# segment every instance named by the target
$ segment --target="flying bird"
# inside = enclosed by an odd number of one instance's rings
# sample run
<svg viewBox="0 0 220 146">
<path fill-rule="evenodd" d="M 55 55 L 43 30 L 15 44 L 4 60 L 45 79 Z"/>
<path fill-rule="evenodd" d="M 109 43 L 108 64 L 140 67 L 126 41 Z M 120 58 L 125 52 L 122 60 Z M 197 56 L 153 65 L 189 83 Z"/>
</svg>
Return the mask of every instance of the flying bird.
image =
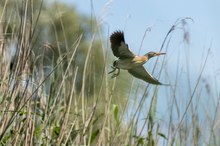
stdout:
<svg viewBox="0 0 220 146">
<path fill-rule="evenodd" d="M 152 84 L 161 85 L 165 85 L 161 83 L 155 78 L 145 69 L 143 65 L 151 58 L 157 56 L 166 54 L 167 53 L 153 52 L 149 52 L 143 56 L 138 56 L 132 53 L 128 46 L 129 45 L 125 43 L 124 34 L 124 32 L 122 31 L 116 31 L 112 33 L 110 37 L 111 47 L 113 54 L 119 59 L 115 61 L 114 61 L 112 66 L 113 70 L 109 72 L 109 74 L 115 72 L 117 68 L 118 70 L 118 72 L 113 74 L 112 78 L 113 78 L 119 75 L 121 69 L 127 70 L 130 74 L 137 78 L 145 81 Z"/>
</svg>

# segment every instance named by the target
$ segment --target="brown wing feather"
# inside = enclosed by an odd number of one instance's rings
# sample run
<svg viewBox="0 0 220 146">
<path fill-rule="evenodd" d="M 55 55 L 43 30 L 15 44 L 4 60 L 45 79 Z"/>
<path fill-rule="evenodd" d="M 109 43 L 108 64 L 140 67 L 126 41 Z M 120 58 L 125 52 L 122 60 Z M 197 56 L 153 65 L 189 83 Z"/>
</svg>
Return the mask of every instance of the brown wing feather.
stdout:
<svg viewBox="0 0 220 146">
<path fill-rule="evenodd" d="M 142 66 L 137 66 L 139 67 L 136 67 L 132 69 L 128 70 L 129 73 L 135 77 L 143 80 L 149 83 L 153 84 L 162 85 L 162 83 L 161 83 L 156 79 Z"/>
<path fill-rule="evenodd" d="M 111 46 L 113 53 L 115 56 L 120 58 L 121 59 L 134 57 L 135 55 L 129 50 L 128 46 L 125 42 L 124 36 L 124 32 L 122 31 L 115 31 L 115 33 L 114 31 L 110 37 Z"/>
</svg>

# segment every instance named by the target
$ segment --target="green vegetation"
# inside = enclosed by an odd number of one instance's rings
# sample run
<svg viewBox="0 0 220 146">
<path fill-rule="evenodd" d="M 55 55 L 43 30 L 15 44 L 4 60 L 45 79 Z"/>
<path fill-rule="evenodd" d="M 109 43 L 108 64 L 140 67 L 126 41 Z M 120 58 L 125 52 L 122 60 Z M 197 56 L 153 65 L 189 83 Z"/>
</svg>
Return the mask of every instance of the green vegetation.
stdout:
<svg viewBox="0 0 220 146">
<path fill-rule="evenodd" d="M 0 141 L 1 145 L 130 145 L 147 145 L 151 146 L 164 144 L 165 145 L 218 145 L 220 142 L 218 138 L 220 135 L 218 127 L 218 104 L 215 106 L 214 115 L 199 114 L 199 99 L 204 95 L 210 96 L 209 90 L 202 95 L 203 84 L 201 76 L 205 66 L 206 60 L 201 64 L 202 68 L 195 85 L 190 82 L 188 84 L 190 90 L 184 108 L 178 96 L 184 97 L 180 93 L 177 84 L 180 73 L 177 67 L 175 83 L 169 87 L 162 87 L 165 88 L 170 101 L 168 108 L 169 122 L 165 123 L 166 119 L 158 119 L 157 114 L 160 86 L 145 84 L 144 88 L 139 83 L 133 81 L 127 74 L 122 71 L 122 75 L 118 78 L 111 79 L 108 72 L 112 63 L 110 58 L 111 54 L 108 42 L 105 42 L 102 35 L 102 29 L 99 22 L 76 12 L 74 7 L 67 6 L 61 3 L 52 3 L 46 4 L 39 0 L 19 1 L 8 0 L 0 2 L 0 63 L 1 67 L 0 72 Z M 183 35 L 184 42 L 188 43 L 189 39 L 188 30 L 184 29 L 190 19 L 191 18 L 179 19 L 168 32 L 162 44 L 161 49 L 168 51 L 168 47 L 172 41 L 172 34 L 180 28 Z M 17 50 L 16 54 L 12 60 L 4 57 L 7 50 L 12 48 L 12 43 Z M 163 60 L 160 72 L 157 74 L 161 75 L 162 69 L 166 67 L 166 60 Z M 202 115 L 204 120 L 208 118 L 209 122 L 200 123 Z M 211 85 L 205 84 L 207 88 Z M 148 106 L 144 105 L 149 102 Z M 147 110 L 147 114 L 143 116 Z"/>
</svg>

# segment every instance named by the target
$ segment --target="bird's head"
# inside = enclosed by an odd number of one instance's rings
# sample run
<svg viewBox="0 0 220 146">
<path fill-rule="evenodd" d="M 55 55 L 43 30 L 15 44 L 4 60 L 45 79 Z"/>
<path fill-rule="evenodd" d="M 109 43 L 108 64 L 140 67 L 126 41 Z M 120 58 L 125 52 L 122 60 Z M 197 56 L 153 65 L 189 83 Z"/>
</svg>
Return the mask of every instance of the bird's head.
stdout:
<svg viewBox="0 0 220 146">
<path fill-rule="evenodd" d="M 153 57 L 161 55 L 165 55 L 167 53 L 154 52 L 150 51 L 152 52 L 149 52 L 143 56 L 149 57 L 147 58 L 149 59 Z"/>
</svg>

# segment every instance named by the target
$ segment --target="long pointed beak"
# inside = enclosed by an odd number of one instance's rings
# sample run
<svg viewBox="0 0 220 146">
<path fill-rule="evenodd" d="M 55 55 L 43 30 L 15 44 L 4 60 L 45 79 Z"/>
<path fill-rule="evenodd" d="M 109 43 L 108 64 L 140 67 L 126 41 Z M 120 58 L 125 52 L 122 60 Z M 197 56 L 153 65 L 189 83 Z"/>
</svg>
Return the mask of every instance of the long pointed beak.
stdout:
<svg viewBox="0 0 220 146">
<path fill-rule="evenodd" d="M 165 55 L 167 53 L 162 53 L 160 52 L 155 54 L 158 56 L 161 55 Z"/>
</svg>

